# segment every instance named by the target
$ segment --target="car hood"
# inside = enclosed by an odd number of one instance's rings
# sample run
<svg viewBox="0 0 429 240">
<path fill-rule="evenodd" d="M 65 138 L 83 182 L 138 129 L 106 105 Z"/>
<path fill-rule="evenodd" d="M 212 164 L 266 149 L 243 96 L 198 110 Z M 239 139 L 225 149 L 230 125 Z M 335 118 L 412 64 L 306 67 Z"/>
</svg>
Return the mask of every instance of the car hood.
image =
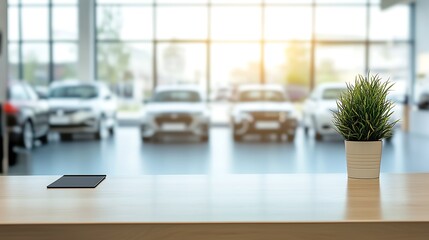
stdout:
<svg viewBox="0 0 429 240">
<path fill-rule="evenodd" d="M 319 101 L 317 102 L 317 106 L 315 110 L 329 110 L 336 111 L 337 109 L 337 105 L 335 100 L 331 100 L 327 101 Z"/>
<path fill-rule="evenodd" d="M 282 111 L 285 112 L 294 112 L 294 105 L 288 102 L 281 103 L 263 102 L 252 102 L 250 103 L 239 103 L 234 106 L 234 111 L 237 112 L 257 112 L 255 111 L 262 112 Z"/>
<path fill-rule="evenodd" d="M 74 109 L 91 108 L 94 106 L 95 100 L 81 99 L 75 98 L 72 98 L 68 99 L 49 99 L 49 105 L 51 109 Z"/>
<path fill-rule="evenodd" d="M 206 112 L 207 108 L 205 103 L 148 103 L 145 108 L 145 112 L 153 114 L 164 113 L 201 113 Z"/>
</svg>

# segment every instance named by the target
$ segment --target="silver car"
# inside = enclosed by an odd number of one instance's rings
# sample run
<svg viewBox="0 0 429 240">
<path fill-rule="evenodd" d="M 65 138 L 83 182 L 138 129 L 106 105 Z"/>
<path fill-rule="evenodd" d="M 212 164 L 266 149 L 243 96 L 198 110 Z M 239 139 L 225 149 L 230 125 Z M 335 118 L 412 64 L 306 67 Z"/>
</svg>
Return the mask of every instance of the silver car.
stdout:
<svg viewBox="0 0 429 240">
<path fill-rule="evenodd" d="M 241 141 L 244 136 L 248 134 L 268 135 L 272 134 L 276 134 L 278 140 L 282 140 L 284 135 L 285 135 L 290 143 L 294 141 L 296 129 L 298 124 L 296 111 L 294 106 L 288 99 L 284 87 L 272 84 L 267 84 L 265 85 L 243 85 L 238 88 L 236 93 L 234 107 L 233 105 L 231 116 L 231 123 L 233 127 L 233 137 L 235 141 Z"/>
<path fill-rule="evenodd" d="M 141 125 L 141 135 L 144 142 L 152 141 L 160 136 L 167 135 L 191 135 L 198 136 L 202 142 L 207 142 L 209 138 L 209 112 L 202 93 L 198 87 L 194 86 L 188 86 L 180 85 L 178 86 L 162 86 L 157 88 L 151 101 L 146 104 Z"/>
<path fill-rule="evenodd" d="M 116 124 L 116 117 L 117 103 L 116 98 L 106 85 L 100 82 L 61 81 L 52 84 L 49 91 L 49 104 L 51 109 L 50 120 L 49 118 L 51 131 L 59 133 L 62 140 L 70 140 L 74 133 L 90 133 L 94 135 L 96 139 L 101 139 L 106 129 L 113 136 Z"/>
</svg>

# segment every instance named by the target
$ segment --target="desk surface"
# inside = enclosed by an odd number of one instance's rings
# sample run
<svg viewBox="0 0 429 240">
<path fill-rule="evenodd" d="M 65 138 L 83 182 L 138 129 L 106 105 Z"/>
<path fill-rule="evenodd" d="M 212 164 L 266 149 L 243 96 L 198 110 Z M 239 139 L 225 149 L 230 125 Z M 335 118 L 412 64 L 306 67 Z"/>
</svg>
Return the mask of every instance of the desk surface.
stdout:
<svg viewBox="0 0 429 240">
<path fill-rule="evenodd" d="M 348 179 L 345 174 L 332 174 L 300 175 L 234 175 L 218 176 L 196 175 L 180 175 L 146 176 L 132 178 L 126 177 L 108 177 L 95 189 L 46 189 L 48 185 L 60 176 L 8 176 L 0 177 L 0 225 L 9 224 L 41 224 L 78 223 L 82 224 L 113 223 L 220 223 L 237 222 L 242 223 L 337 222 L 429 222 L 429 174 L 385 174 L 378 180 L 360 180 Z"/>
</svg>

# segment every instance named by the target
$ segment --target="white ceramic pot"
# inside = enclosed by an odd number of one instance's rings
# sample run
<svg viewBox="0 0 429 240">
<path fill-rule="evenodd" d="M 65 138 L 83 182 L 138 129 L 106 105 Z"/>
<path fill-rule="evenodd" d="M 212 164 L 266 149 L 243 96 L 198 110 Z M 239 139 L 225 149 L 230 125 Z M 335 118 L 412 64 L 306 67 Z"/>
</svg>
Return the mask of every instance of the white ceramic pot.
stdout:
<svg viewBox="0 0 429 240">
<path fill-rule="evenodd" d="M 380 167 L 382 151 L 382 141 L 345 141 L 345 145 L 347 162 L 347 170 L 349 178 L 379 178 L 380 171 Z"/>
</svg>

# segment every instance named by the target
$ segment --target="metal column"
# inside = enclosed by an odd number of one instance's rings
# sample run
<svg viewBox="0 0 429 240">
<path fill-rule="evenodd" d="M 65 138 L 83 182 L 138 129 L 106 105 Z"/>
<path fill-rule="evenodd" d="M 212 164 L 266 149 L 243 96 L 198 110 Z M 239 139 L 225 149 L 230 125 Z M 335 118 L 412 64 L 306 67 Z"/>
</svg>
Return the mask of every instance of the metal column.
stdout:
<svg viewBox="0 0 429 240">
<path fill-rule="evenodd" d="M 79 0 L 78 15 L 78 24 L 79 28 L 78 47 L 78 72 L 79 80 L 84 81 L 94 81 L 96 76 L 95 63 L 96 59 L 95 58 L 96 53 L 95 44 L 95 0 Z"/>
<path fill-rule="evenodd" d="M 0 0 L 0 54 L 0 115 L 1 121 L 0 128 L 1 126 L 0 132 L 2 141 L 2 148 L 3 156 L 0 156 L 0 174 L 6 174 L 8 170 L 8 147 L 8 141 L 6 131 L 6 123 L 5 118 L 3 112 L 3 105 L 6 100 L 6 87 L 8 75 L 8 58 L 7 54 L 8 50 L 7 37 L 7 0 Z"/>
</svg>

